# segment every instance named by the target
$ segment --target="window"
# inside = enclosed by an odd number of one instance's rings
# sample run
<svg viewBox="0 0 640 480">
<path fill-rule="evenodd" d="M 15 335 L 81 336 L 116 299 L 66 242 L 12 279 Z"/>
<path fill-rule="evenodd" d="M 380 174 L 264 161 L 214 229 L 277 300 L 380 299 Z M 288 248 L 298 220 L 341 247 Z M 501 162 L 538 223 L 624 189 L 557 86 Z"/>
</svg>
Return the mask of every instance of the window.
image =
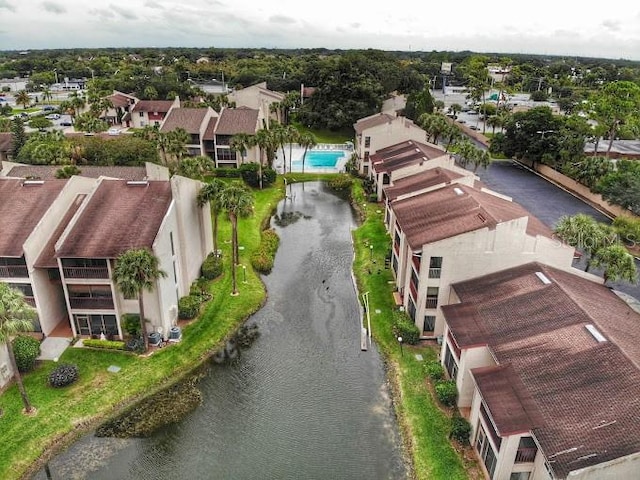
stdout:
<svg viewBox="0 0 640 480">
<path fill-rule="evenodd" d="M 510 478 L 510 480 L 529 480 L 531 472 L 514 472 L 516 473 L 511 473 Z"/>
<path fill-rule="evenodd" d="M 497 461 L 496 460 L 496 456 L 490 443 L 485 433 L 482 425 L 480 423 L 478 430 L 478 437 L 476 443 L 476 448 L 486 468 L 490 478 L 493 478 L 495 471 Z"/>
<path fill-rule="evenodd" d="M 368 161 L 370 156 L 370 151 L 369 153 L 368 151 L 364 153 L 364 160 Z"/>
<path fill-rule="evenodd" d="M 19 283 L 9 283 L 8 286 L 13 289 L 20 291 L 25 297 L 33 297 L 33 292 L 32 285 L 27 283 L 23 284 Z"/>
<path fill-rule="evenodd" d="M 537 452 L 537 446 L 535 442 L 531 436 L 525 436 L 520 438 L 518 449 L 516 455 L 515 463 L 530 463 L 534 462 Z"/>
<path fill-rule="evenodd" d="M 428 287 L 427 290 L 427 296 L 426 300 L 425 307 L 429 309 L 433 309 L 437 308 L 438 301 L 439 289 L 438 287 Z"/>
<path fill-rule="evenodd" d="M 367 137 L 366 135 L 364 144 L 365 148 L 369 148 L 370 147 L 371 139 L 368 135 Z"/>
<path fill-rule="evenodd" d="M 169 237 L 170 241 L 171 253 L 173 257 L 175 254 L 174 243 L 173 238 L 173 234 L 171 231 Z"/>
<path fill-rule="evenodd" d="M 394 253 L 393 255 L 392 262 L 392 266 L 393 270 L 397 277 L 398 269 L 398 259 L 396 255 Z"/>
<path fill-rule="evenodd" d="M 140 111 L 139 113 L 139 117 L 144 117 L 144 112 Z"/>
<path fill-rule="evenodd" d="M 455 380 L 457 376 L 458 366 L 455 359 L 450 350 L 450 346 L 448 344 L 445 349 L 444 365 L 451 379 Z"/>
<path fill-rule="evenodd" d="M 442 265 L 442 257 L 430 257 L 429 276 L 429 278 L 440 278 Z"/>
<path fill-rule="evenodd" d="M 416 310 L 415 304 L 411 298 L 409 298 L 408 309 L 408 314 L 411 319 L 415 322 Z"/>
<path fill-rule="evenodd" d="M 423 332 L 433 332 L 435 327 L 435 325 L 436 317 L 432 315 L 425 315 L 424 319 L 423 328 Z"/>
</svg>

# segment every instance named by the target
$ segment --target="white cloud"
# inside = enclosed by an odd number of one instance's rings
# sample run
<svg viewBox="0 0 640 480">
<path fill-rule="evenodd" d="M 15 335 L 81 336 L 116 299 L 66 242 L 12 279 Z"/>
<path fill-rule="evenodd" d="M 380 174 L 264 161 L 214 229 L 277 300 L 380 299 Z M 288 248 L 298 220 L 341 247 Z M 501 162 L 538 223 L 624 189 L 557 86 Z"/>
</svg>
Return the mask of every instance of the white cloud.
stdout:
<svg viewBox="0 0 640 480">
<path fill-rule="evenodd" d="M 626 0 L 609 0 L 602 16 L 587 8 L 578 8 L 571 2 L 540 0 L 524 10 L 509 0 L 495 0 L 488 5 L 468 0 L 435 5 L 423 0 L 400 0 L 384 3 L 361 0 L 326 0 L 312 8 L 295 0 L 190 0 L 186 2 L 174 0 L 94 0 L 88 4 L 83 0 L 54 0 L 34 1 L 0 0 L 0 10 L 4 19 L 0 36 L 0 45 L 6 49 L 141 46 L 261 47 L 274 48 L 375 48 L 389 50 L 468 50 L 480 52 L 546 54 L 640 59 L 640 31 L 637 26 L 640 19 L 640 11 L 629 12 Z"/>
</svg>

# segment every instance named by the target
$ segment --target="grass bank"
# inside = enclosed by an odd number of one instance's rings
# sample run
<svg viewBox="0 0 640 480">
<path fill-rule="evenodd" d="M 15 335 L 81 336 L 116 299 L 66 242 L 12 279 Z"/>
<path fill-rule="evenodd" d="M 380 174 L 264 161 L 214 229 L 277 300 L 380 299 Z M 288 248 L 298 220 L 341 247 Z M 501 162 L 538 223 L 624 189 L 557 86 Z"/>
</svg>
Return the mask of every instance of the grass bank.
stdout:
<svg viewBox="0 0 640 480">
<path fill-rule="evenodd" d="M 240 262 L 247 267 L 247 283 L 238 282 L 239 295 L 233 298 L 229 261 L 224 261 L 225 271 L 222 277 L 209 285 L 213 298 L 205 306 L 199 319 L 184 328 L 182 342 L 157 351 L 153 355 L 144 358 L 121 352 L 68 348 L 60 358 L 59 363 L 76 363 L 80 370 L 80 379 L 69 388 L 55 389 L 47 386 L 47 376 L 54 366 L 52 361 L 41 362 L 37 369 L 24 377 L 25 386 L 33 405 L 37 408 L 37 415 L 27 417 L 21 413 L 23 406 L 15 384 L 0 396 L 0 408 L 4 413 L 1 420 L 0 478 L 6 480 L 19 478 L 32 473 L 38 465 L 56 450 L 81 434 L 94 428 L 103 420 L 140 399 L 161 389 L 174 382 L 211 354 L 231 332 L 249 316 L 260 308 L 265 297 L 264 284 L 252 269 L 249 260 L 251 254 L 259 245 L 261 227 L 283 194 L 282 179 L 278 186 L 254 192 L 256 208 L 252 217 L 239 220 L 239 243 L 245 248 L 240 251 Z M 231 258 L 231 225 L 220 215 L 219 244 L 225 259 Z M 108 373 L 107 368 L 113 364 L 122 369 L 117 373 Z"/>
<path fill-rule="evenodd" d="M 322 129 L 313 129 L 305 126 L 299 122 L 293 121 L 290 123 L 301 133 L 309 132 L 313 134 L 316 139 L 317 143 L 322 143 L 337 144 L 344 143 L 347 141 L 353 141 L 354 137 L 353 129 L 351 128 L 344 129 L 337 131 Z"/>
<path fill-rule="evenodd" d="M 426 361 L 437 358 L 437 348 L 431 345 L 419 346 L 403 345 L 402 350 L 392 330 L 392 312 L 395 306 L 392 296 L 392 271 L 385 268 L 385 257 L 391 246 L 391 240 L 384 227 L 384 207 L 379 204 L 366 202 L 361 186 L 355 185 L 354 201 L 361 213 L 363 220 L 361 225 L 353 234 L 354 246 L 356 254 L 353 267 L 360 293 L 369 292 L 372 334 L 387 363 L 389 380 L 393 391 L 396 411 L 405 444 L 412 461 L 412 477 L 416 479 L 443 480 L 459 480 L 477 477 L 479 471 L 475 462 L 466 460 L 462 450 L 458 450 L 448 438 L 450 427 L 450 412 L 440 407 L 430 391 L 423 366 Z M 423 361 L 416 359 L 417 354 L 422 355 Z"/>
</svg>

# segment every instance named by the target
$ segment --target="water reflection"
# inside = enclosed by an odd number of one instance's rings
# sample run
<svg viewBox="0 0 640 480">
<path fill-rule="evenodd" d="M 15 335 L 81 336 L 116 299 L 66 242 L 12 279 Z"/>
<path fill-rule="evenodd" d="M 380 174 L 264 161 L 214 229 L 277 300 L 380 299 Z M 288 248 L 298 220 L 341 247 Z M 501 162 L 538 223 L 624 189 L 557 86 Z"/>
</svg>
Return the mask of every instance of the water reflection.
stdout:
<svg viewBox="0 0 640 480">
<path fill-rule="evenodd" d="M 359 347 L 359 308 L 351 278 L 350 266 L 352 261 L 351 230 L 355 225 L 351 209 L 345 201 L 326 191 L 322 183 L 290 185 L 288 199 L 278 205 L 278 215 L 288 217 L 287 212 L 301 212 L 298 219 L 283 226 L 272 225 L 282 238 L 272 273 L 264 278 L 268 291 L 268 303 L 249 321 L 258 325 L 260 336 L 235 362 L 219 365 L 213 362 L 198 386 L 202 393 L 203 403 L 180 422 L 164 427 L 149 438 L 124 440 L 86 436 L 50 462 L 53 478 L 130 479 L 214 478 L 219 479 L 398 479 L 406 476 L 397 428 L 384 376 L 383 365 L 375 346 L 363 353 Z M 39 473 L 38 479 L 46 479 L 44 472 Z"/>
</svg>

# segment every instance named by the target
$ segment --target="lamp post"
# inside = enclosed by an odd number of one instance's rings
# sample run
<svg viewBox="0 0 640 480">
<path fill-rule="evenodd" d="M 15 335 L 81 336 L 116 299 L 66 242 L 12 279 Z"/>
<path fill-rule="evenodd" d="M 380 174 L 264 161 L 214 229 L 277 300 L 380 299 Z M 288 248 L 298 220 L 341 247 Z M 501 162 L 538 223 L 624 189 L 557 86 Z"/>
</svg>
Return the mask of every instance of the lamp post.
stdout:
<svg viewBox="0 0 640 480">
<path fill-rule="evenodd" d="M 371 245 L 369 246 L 370 252 L 370 260 L 374 259 L 373 258 L 373 245 Z"/>
<path fill-rule="evenodd" d="M 399 343 L 400 347 L 401 355 L 403 358 L 403 345 L 402 347 L 403 342 L 403 338 L 400 336 L 398 336 L 397 339 Z"/>
<path fill-rule="evenodd" d="M 244 265 L 242 266 L 243 270 L 243 283 L 245 284 L 247 283 L 246 276 L 246 265 Z"/>
<path fill-rule="evenodd" d="M 60 83 L 58 81 L 58 77 L 57 70 L 55 67 L 53 70 L 55 76 L 55 80 L 56 84 Z"/>
</svg>

